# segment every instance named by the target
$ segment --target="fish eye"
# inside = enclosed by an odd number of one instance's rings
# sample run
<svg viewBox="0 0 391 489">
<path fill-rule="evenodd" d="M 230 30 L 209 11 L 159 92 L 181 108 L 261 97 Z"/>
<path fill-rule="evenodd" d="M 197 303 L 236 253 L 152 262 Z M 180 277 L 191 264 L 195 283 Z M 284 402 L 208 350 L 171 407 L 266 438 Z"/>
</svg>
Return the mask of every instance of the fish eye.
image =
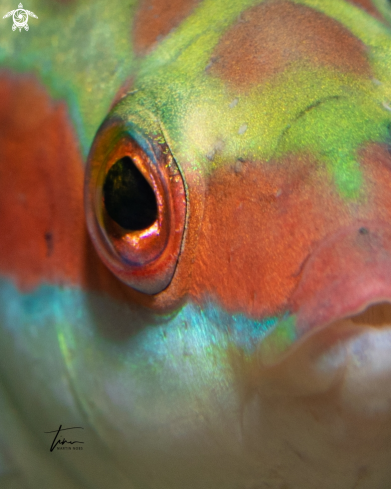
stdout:
<svg viewBox="0 0 391 489">
<path fill-rule="evenodd" d="M 167 288 L 173 277 L 179 256 L 185 224 L 186 204 L 184 184 L 178 167 L 162 135 L 146 136 L 134 126 L 118 117 L 109 117 L 97 133 L 87 162 L 85 186 L 85 206 L 88 230 L 96 249 L 102 260 L 117 277 L 131 287 L 147 294 L 156 294 Z"/>
</svg>

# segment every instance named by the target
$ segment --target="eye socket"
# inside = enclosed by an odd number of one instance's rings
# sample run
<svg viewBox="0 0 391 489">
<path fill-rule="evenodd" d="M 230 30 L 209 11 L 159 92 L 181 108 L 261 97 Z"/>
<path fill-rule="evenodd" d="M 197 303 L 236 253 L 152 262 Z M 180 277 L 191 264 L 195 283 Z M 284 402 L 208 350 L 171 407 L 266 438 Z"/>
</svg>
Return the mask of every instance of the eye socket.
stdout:
<svg viewBox="0 0 391 489">
<path fill-rule="evenodd" d="M 121 280 L 135 289 L 148 294 L 156 294 L 165 289 L 172 280 L 180 252 L 181 243 L 185 225 L 186 201 L 182 177 L 167 145 L 162 137 L 147 138 L 137 129 L 119 118 L 111 117 L 103 124 L 94 141 L 87 163 L 85 187 L 85 206 L 88 230 L 99 255 L 108 268 Z"/>
</svg>

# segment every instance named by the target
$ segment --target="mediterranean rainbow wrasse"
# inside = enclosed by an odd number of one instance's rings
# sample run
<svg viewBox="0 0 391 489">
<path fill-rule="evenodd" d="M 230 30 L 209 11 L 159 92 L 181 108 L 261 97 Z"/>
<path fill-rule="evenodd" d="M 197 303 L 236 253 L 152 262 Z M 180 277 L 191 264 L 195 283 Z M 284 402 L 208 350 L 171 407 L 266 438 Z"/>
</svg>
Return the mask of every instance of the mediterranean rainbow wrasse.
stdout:
<svg viewBox="0 0 391 489">
<path fill-rule="evenodd" d="M 111 0 L 31 0 L 23 6 L 2 0 L 0 44 L 0 488 L 29 489 L 388 489 L 391 485 L 391 129 L 391 2 L 384 0 Z M 62 432 L 53 451 L 53 433 L 60 427 L 80 429 Z"/>
</svg>

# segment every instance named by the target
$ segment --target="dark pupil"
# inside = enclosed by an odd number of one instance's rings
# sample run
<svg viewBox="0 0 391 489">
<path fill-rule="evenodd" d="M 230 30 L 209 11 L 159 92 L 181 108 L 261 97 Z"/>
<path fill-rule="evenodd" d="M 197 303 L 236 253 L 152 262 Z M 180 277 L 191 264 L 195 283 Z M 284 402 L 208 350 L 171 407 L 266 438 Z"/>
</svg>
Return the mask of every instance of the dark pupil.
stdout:
<svg viewBox="0 0 391 489">
<path fill-rule="evenodd" d="M 103 188 L 103 196 L 106 209 L 111 219 L 121 226 L 126 229 L 135 231 L 145 229 L 151 226 L 157 220 L 157 204 L 154 192 L 149 184 L 133 162 L 130 157 L 124 157 L 112 166 L 106 176 Z"/>
</svg>

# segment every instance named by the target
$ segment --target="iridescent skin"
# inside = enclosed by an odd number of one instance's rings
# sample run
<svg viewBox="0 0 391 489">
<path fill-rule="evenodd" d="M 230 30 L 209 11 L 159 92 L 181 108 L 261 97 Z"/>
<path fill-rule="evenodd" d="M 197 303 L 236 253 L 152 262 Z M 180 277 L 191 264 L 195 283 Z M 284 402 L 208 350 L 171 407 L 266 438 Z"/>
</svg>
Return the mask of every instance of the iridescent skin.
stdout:
<svg viewBox="0 0 391 489">
<path fill-rule="evenodd" d="M 292 3 L 311 7 L 340 23 L 367 47 L 370 75 L 339 71 L 329 66 L 294 63 L 267 81 L 244 90 L 212 71 L 215 49 L 224 34 L 248 8 L 268 2 L 204 0 L 167 36 L 162 39 L 144 56 L 134 54 L 130 29 L 137 2 L 79 2 L 59 4 L 33 0 L 27 7 L 39 16 L 26 35 L 3 27 L 0 37 L 0 60 L 6 74 L 32 72 L 52 99 L 66 101 L 68 113 L 84 162 L 103 119 L 119 117 L 136 125 L 146 138 L 163 138 L 181 171 L 186 193 L 186 225 L 175 275 L 167 289 L 151 297 L 131 290 L 118 294 L 105 287 L 88 288 L 80 279 L 46 278 L 23 289 L 23 274 L 16 265 L 1 272 L 0 285 L 0 486 L 6 488 L 17 480 L 22 487 L 95 488 L 217 489 L 300 488 L 386 488 L 391 481 L 391 409 L 389 392 L 391 336 L 389 329 L 361 328 L 335 322 L 359 312 L 369 304 L 391 299 L 390 250 L 388 184 L 370 166 L 383 158 L 387 174 L 391 89 L 391 6 L 383 0 L 373 1 L 383 21 L 343 0 L 301 0 Z M 290 192 L 272 182 L 270 192 L 280 213 L 267 246 L 250 225 L 235 236 L 235 215 L 218 214 L 213 222 L 214 178 L 233 168 L 228 183 L 247 171 L 266 171 L 283 167 L 288 188 L 295 175 L 289 172 L 308 160 L 309 190 L 325 199 L 312 205 L 324 210 L 311 232 L 297 225 L 300 214 L 308 210 L 311 222 L 312 196 L 294 211 L 291 199 L 285 208 L 277 198 Z M 206 272 L 213 264 L 205 245 L 217 221 L 226 223 L 227 235 L 233 235 L 236 248 L 249 242 L 258 253 L 270 253 L 272 265 L 281 261 L 279 242 L 285 243 L 286 261 L 255 282 L 244 253 L 231 248 L 233 264 L 221 269 L 222 292 Z M 50 452 L 47 431 L 59 426 L 84 426 L 82 453 Z M 232 272 L 250 284 L 247 294 L 238 289 L 235 304 L 228 297 Z M 98 273 L 82 252 L 78 275 Z M 269 218 L 267 203 L 259 211 L 261 224 Z M 334 277 L 325 279 L 335 250 Z M 293 226 L 286 232 L 284 214 L 292 215 Z M 359 228 L 363 241 L 349 241 Z M 242 223 L 251 211 L 238 211 Z M 259 293 L 262 301 L 253 293 L 260 281 Z M 16 7 L 7 1 L 4 12 Z M 265 175 L 255 173 L 256 184 Z M 357 294 L 350 291 L 357 284 Z"/>
</svg>

